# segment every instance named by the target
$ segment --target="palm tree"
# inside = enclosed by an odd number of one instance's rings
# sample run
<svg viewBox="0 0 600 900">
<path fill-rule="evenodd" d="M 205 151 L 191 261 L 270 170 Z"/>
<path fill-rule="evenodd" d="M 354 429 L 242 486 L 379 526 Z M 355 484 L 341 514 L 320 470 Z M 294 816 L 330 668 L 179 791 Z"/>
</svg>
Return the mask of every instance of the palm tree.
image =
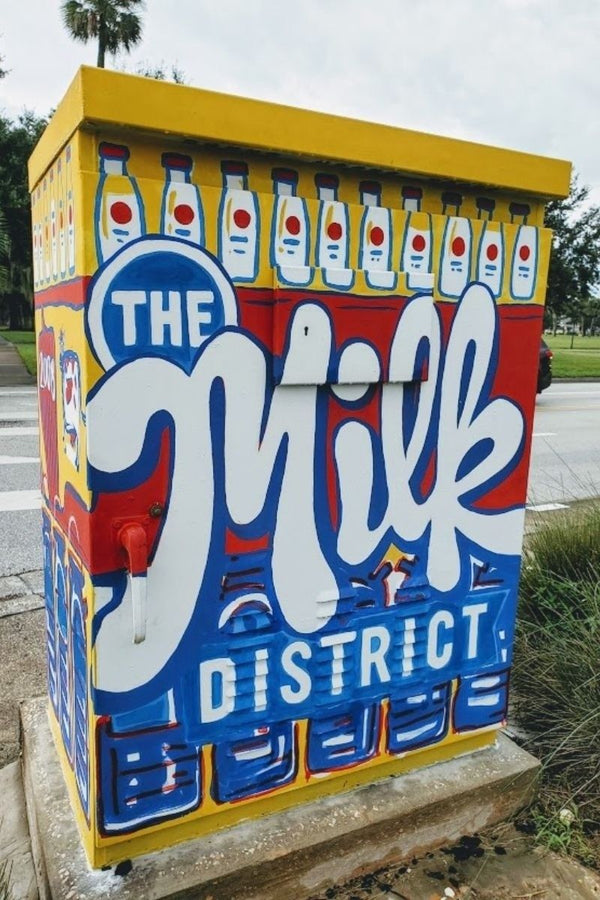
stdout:
<svg viewBox="0 0 600 900">
<path fill-rule="evenodd" d="M 61 7 L 63 23 L 74 39 L 86 43 L 91 39 L 98 39 L 98 50 L 97 63 L 98 67 L 105 67 L 105 51 L 115 55 L 121 48 L 128 52 L 141 41 L 142 33 L 142 25 L 139 13 L 144 9 L 144 0 L 65 0 Z"/>
</svg>

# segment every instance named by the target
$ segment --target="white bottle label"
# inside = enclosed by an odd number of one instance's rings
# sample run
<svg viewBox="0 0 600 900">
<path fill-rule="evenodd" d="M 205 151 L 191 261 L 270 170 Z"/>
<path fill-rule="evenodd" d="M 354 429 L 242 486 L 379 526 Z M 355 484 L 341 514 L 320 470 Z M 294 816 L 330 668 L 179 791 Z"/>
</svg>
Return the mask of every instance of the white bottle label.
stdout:
<svg viewBox="0 0 600 900">
<path fill-rule="evenodd" d="M 391 215 L 388 209 L 369 205 L 364 212 L 361 229 L 360 269 L 366 270 L 366 279 L 369 286 L 377 288 L 392 289 L 396 282 L 396 274 L 391 270 Z"/>
<path fill-rule="evenodd" d="M 272 262 L 279 267 L 282 280 L 291 284 L 307 285 L 310 281 L 312 273 L 308 265 L 309 257 L 309 227 L 305 205 L 302 198 L 289 195 L 280 195 L 275 199 L 273 227 L 272 232 Z"/>
<path fill-rule="evenodd" d="M 68 262 L 69 274 L 74 274 L 75 268 L 75 244 L 74 221 L 74 211 L 72 190 L 69 190 L 67 196 L 67 208 L 66 212 L 67 216 L 67 242 Z"/>
<path fill-rule="evenodd" d="M 51 279 L 50 243 L 50 231 L 49 216 L 47 212 L 44 218 L 43 237 L 44 276 L 44 282 L 49 283 Z"/>
<path fill-rule="evenodd" d="M 165 189 L 162 222 L 162 229 L 164 234 L 190 241 L 199 245 L 203 245 L 203 219 L 199 196 L 196 186 L 190 183 L 173 181 L 169 183 Z"/>
<path fill-rule="evenodd" d="M 63 201 L 61 199 L 59 206 L 59 213 L 58 217 L 59 221 L 59 249 L 60 271 L 60 275 L 61 279 L 64 279 L 66 272 L 66 251 L 65 228 L 65 210 Z"/>
<path fill-rule="evenodd" d="M 457 298 L 461 296 L 467 285 L 470 273 L 470 268 L 472 237 L 471 227 L 468 219 L 461 217 L 450 217 L 447 222 L 444 235 L 440 273 L 439 290 L 443 295 Z"/>
<path fill-rule="evenodd" d="M 41 238 L 41 229 L 38 223 L 33 226 L 33 263 L 34 287 L 37 288 L 40 282 L 40 260 Z"/>
<path fill-rule="evenodd" d="M 537 232 L 535 226 L 521 225 L 518 229 L 513 254 L 511 276 L 511 293 L 514 299 L 529 300 L 533 297 L 536 279 L 538 250 L 537 245 Z"/>
<path fill-rule="evenodd" d="M 108 190 L 103 190 L 100 208 L 99 235 L 102 260 L 106 261 L 121 247 L 142 235 L 142 218 L 138 198 L 127 177 L 123 175 L 123 180 L 130 189 L 119 193 Z"/>
<path fill-rule="evenodd" d="M 56 205 L 54 199 L 52 199 L 51 204 L 50 218 L 51 238 L 51 259 L 52 267 L 51 271 L 52 275 L 52 280 L 56 281 L 58 274 L 58 259 L 57 236 L 57 226 Z"/>
<path fill-rule="evenodd" d="M 407 275 L 407 286 L 412 289 L 425 289 L 431 286 L 431 264 L 432 242 L 430 220 L 427 213 L 409 213 L 402 252 L 401 268 Z"/>
<path fill-rule="evenodd" d="M 502 225 L 498 223 L 485 222 L 479 246 L 477 268 L 477 281 L 487 285 L 495 297 L 499 297 L 502 291 L 504 260 L 504 239 Z"/>
<path fill-rule="evenodd" d="M 221 260 L 232 279 L 240 281 L 252 281 L 257 277 L 258 261 L 258 209 L 256 199 L 251 191 L 225 188 L 221 208 L 220 237 Z"/>
<path fill-rule="evenodd" d="M 317 265 L 324 269 L 323 277 L 326 284 L 335 287 L 351 287 L 354 276 L 353 270 L 347 268 L 348 264 L 348 238 L 349 226 L 347 209 L 344 203 L 337 201 L 328 201 L 322 201 L 319 226 Z"/>
</svg>

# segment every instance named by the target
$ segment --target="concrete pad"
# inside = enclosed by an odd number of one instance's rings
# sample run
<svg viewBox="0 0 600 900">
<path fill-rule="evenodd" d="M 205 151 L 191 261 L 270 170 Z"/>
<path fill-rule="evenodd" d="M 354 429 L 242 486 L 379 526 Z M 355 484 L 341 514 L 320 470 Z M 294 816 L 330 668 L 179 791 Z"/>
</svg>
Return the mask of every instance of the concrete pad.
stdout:
<svg viewBox="0 0 600 900">
<path fill-rule="evenodd" d="M 0 873 L 4 866 L 8 881 L 8 897 L 15 900 L 37 900 L 38 896 L 37 883 L 32 858 L 22 781 L 20 762 L 15 762 L 0 770 L 0 793 L 1 801 L 0 824 Z"/>
<path fill-rule="evenodd" d="M 131 870 L 124 878 L 111 871 L 90 871 L 84 854 L 49 728 L 46 700 L 25 702 L 21 708 L 24 749 L 25 788 L 36 866 L 42 899 L 105 897 L 127 900 L 194 897 L 198 900 L 281 900 L 282 896 L 302 900 L 359 874 L 417 855 L 506 818 L 529 800 L 539 766 L 538 761 L 503 736 L 489 749 L 409 774 L 385 778 L 373 784 L 247 823 L 154 854 L 134 859 Z"/>
</svg>

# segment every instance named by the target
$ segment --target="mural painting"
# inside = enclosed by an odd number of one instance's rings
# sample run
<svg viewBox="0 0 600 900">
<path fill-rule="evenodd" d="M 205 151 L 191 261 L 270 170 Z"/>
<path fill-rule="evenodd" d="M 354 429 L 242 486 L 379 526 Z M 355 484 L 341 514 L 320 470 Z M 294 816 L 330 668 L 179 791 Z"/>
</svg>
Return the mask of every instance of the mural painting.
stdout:
<svg viewBox="0 0 600 900">
<path fill-rule="evenodd" d="M 371 770 L 402 759 L 431 761 L 440 747 L 455 753 L 474 734 L 489 742 L 506 715 L 530 438 L 549 236 L 540 226 L 541 207 L 502 196 L 486 197 L 404 182 L 400 176 L 357 177 L 349 170 L 205 149 L 191 156 L 158 144 L 78 135 L 35 188 L 34 231 L 36 269 L 49 695 L 84 825 L 110 860 L 110 840 L 194 818 L 208 819 L 237 804 L 240 818 L 253 814 L 256 802 L 312 786 L 324 793 L 340 774 Z M 79 169 L 84 141 L 96 172 Z"/>
</svg>

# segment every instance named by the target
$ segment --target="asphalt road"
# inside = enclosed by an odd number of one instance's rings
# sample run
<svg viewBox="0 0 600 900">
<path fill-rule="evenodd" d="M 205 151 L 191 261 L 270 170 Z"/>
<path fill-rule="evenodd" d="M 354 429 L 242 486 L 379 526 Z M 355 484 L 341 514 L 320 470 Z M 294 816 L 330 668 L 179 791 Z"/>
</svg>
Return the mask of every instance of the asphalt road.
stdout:
<svg viewBox="0 0 600 900">
<path fill-rule="evenodd" d="M 600 495 L 600 383 L 555 383 L 537 399 L 535 418 L 531 470 L 528 495 L 529 506 L 544 509 L 549 505 L 568 504 L 574 500 Z M 35 387 L 0 388 L 0 575 L 18 574 L 42 568 L 39 480 L 39 452 Z"/>
<path fill-rule="evenodd" d="M 26 386 L 22 387 L 0 388 L 0 575 L 17 574 L 41 568 L 42 564 L 39 480 L 39 450 L 37 420 L 36 387 Z"/>
<path fill-rule="evenodd" d="M 536 405 L 528 496 L 529 504 L 535 506 L 555 503 L 568 504 L 572 501 L 600 496 L 600 383 L 587 382 L 569 383 L 554 383 L 539 396 Z"/>
</svg>

